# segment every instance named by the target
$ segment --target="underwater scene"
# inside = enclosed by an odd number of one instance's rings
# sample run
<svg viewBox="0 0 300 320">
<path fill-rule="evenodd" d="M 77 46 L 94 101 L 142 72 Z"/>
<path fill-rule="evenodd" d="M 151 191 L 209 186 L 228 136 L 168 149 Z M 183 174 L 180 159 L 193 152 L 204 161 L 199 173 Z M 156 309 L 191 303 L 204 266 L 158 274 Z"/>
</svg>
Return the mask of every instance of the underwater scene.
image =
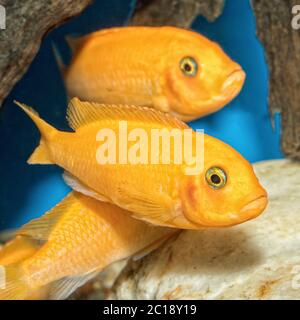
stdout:
<svg viewBox="0 0 300 320">
<path fill-rule="evenodd" d="M 105 0 L 43 1 L 29 0 L 25 1 L 0 1 L 0 163 L 0 300 L 275 300 L 300 299 L 300 146 L 300 54 L 300 6 L 292 1 L 240 0 Z"/>
</svg>

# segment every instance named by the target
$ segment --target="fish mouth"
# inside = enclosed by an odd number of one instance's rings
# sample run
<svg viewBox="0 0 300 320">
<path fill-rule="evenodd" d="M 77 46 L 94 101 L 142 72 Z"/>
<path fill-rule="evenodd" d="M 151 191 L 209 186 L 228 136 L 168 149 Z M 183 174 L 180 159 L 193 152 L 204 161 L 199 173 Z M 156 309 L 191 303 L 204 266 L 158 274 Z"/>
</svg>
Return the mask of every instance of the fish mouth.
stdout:
<svg viewBox="0 0 300 320">
<path fill-rule="evenodd" d="M 263 194 L 263 195 L 256 197 L 241 208 L 238 213 L 228 213 L 223 216 L 217 215 L 218 214 L 215 215 L 214 226 L 224 227 L 228 227 L 243 223 L 247 221 L 255 218 L 261 214 L 264 210 L 266 207 L 268 203 L 268 199 L 266 194 Z"/>
<path fill-rule="evenodd" d="M 223 84 L 222 89 L 222 91 L 224 91 L 229 87 L 236 83 L 240 84 L 244 83 L 246 76 L 245 72 L 241 68 L 235 70 L 229 74 L 226 80 Z"/>
<path fill-rule="evenodd" d="M 246 76 L 245 72 L 241 69 L 236 69 L 228 75 L 227 79 L 226 79 L 221 88 L 221 94 L 215 97 L 214 98 L 215 101 L 223 101 L 227 102 L 231 101 L 234 97 L 236 97 L 241 90 L 245 81 Z"/>
<path fill-rule="evenodd" d="M 262 195 L 249 202 L 244 206 L 242 208 L 240 211 L 240 213 L 243 217 L 247 218 L 248 217 L 249 219 L 254 218 L 262 213 L 266 207 L 268 203 L 268 199 L 267 195 Z"/>
<path fill-rule="evenodd" d="M 197 225 L 201 227 L 229 227 L 243 223 L 247 221 L 255 218 L 261 214 L 267 206 L 268 202 L 268 198 L 266 193 L 255 198 L 242 207 L 239 211 L 221 214 L 219 213 L 211 213 L 200 221 L 195 221 L 187 217 L 190 221 Z"/>
</svg>

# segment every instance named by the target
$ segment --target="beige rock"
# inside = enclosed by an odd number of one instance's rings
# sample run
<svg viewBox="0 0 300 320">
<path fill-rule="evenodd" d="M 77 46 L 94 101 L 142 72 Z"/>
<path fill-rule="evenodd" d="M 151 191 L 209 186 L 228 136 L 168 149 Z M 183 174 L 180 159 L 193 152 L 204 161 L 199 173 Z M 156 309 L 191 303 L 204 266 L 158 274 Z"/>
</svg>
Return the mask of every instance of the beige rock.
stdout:
<svg viewBox="0 0 300 320">
<path fill-rule="evenodd" d="M 114 263 L 109 266 L 93 279 L 75 291 L 69 299 L 72 300 L 101 300 L 106 299 L 114 282 L 126 264 L 127 260 L 123 260 Z"/>
<path fill-rule="evenodd" d="M 262 183 L 268 191 L 270 203 L 264 214 L 255 220 L 227 229 L 214 229 L 198 231 L 183 231 L 177 238 L 170 241 L 154 253 L 137 262 L 130 262 L 116 282 L 110 297 L 120 299 L 300 299 L 300 164 L 286 160 L 277 160 L 255 164 L 255 169 Z"/>
</svg>

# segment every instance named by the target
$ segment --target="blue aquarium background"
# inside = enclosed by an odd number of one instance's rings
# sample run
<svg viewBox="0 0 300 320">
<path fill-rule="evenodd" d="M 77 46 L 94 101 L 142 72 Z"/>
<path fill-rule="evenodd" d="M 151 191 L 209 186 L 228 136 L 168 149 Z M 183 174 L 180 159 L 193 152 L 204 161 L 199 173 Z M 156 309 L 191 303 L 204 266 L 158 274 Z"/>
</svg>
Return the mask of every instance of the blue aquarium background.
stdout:
<svg viewBox="0 0 300 320">
<path fill-rule="evenodd" d="M 62 170 L 54 166 L 30 166 L 25 162 L 38 143 L 39 137 L 38 131 L 28 117 L 13 104 L 14 99 L 18 100 L 34 107 L 44 119 L 61 129 L 68 129 L 65 118 L 66 106 L 66 97 L 62 80 L 52 50 L 52 44 L 61 52 L 66 64 L 70 58 L 70 51 L 64 39 L 65 35 L 82 35 L 103 28 L 126 25 L 131 16 L 135 6 L 135 0 L 113 0 L 107 1 L 95 0 L 93 4 L 89 7 L 79 16 L 52 31 L 45 38 L 37 56 L 23 78 L 15 87 L 5 102 L 0 112 L 0 147 L 1 152 L 0 161 L 0 230 L 17 227 L 33 218 L 38 217 L 57 203 L 70 191 L 61 178 Z M 249 0 L 227 0 L 223 14 L 213 23 L 207 22 L 205 18 L 199 17 L 192 23 L 192 28 L 219 43 L 227 53 L 243 67 L 247 74 L 247 78 L 244 88 L 239 96 L 221 111 L 200 120 L 195 121 L 191 124 L 193 128 L 204 128 L 206 133 L 214 136 L 230 144 L 252 162 L 283 157 L 280 150 L 280 116 L 276 114 L 272 128 L 268 108 L 268 72 L 263 49 L 256 36 L 255 20 Z"/>
</svg>

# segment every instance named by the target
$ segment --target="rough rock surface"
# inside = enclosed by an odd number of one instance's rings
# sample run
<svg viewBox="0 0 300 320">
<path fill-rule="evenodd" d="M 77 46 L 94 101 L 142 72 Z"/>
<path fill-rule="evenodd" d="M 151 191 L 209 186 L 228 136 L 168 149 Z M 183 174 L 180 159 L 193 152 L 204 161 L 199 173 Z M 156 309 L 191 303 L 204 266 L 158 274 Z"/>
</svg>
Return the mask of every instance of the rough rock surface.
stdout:
<svg viewBox="0 0 300 320">
<path fill-rule="evenodd" d="M 123 260 L 114 263 L 108 267 L 96 277 L 75 291 L 68 299 L 71 300 L 102 300 L 107 298 L 110 292 L 111 287 L 122 270 L 125 266 L 127 260 Z"/>
<path fill-rule="evenodd" d="M 268 208 L 263 215 L 252 221 L 227 229 L 195 231 L 184 231 L 177 237 L 152 254 L 139 261 L 129 263 L 114 285 L 110 298 L 125 299 L 278 299 L 300 299 L 300 164 L 286 160 L 279 160 L 259 163 L 255 165 L 256 172 L 269 193 L 270 202 Z"/>
<path fill-rule="evenodd" d="M 6 10 L 6 30 L 0 30 L 0 80 L 1 84 L 0 89 L 0 108 L 3 101 L 13 87 L 26 71 L 38 51 L 43 36 L 52 28 L 63 22 L 67 19 L 80 13 L 92 0 L 54 0 L 50 1 L 40 0 L 5 0 L 0 3 Z"/>
<path fill-rule="evenodd" d="M 252 3 L 256 18 L 257 32 L 258 36 L 265 48 L 265 52 L 270 72 L 270 92 L 269 103 L 271 113 L 281 112 L 282 134 L 281 138 L 283 151 L 287 157 L 300 160 L 300 107 L 299 103 L 300 99 L 300 92 L 299 88 L 300 80 L 300 74 L 299 70 L 300 64 L 300 31 L 292 28 L 291 24 L 293 16 L 292 11 L 292 7 L 300 3 L 296 0 L 275 0 L 271 1 L 259 0 L 253 0 Z"/>
<path fill-rule="evenodd" d="M 211 1 L 203 0 L 137 0 L 137 8 L 133 16 L 131 23 L 133 25 L 149 25 L 154 26 L 171 25 L 179 27 L 189 27 L 195 18 L 199 15 L 205 16 L 209 21 L 213 21 L 222 13 L 225 0 L 209 0 Z"/>
</svg>

